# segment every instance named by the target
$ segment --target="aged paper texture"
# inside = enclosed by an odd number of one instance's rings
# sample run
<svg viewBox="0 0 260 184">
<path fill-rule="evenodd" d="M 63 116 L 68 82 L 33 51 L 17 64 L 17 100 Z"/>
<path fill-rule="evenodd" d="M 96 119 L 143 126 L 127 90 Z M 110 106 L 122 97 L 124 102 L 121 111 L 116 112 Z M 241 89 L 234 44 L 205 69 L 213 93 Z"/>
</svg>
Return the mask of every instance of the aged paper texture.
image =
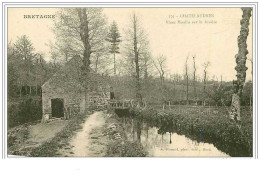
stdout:
<svg viewBox="0 0 260 184">
<path fill-rule="evenodd" d="M 194 8 L 156 8 L 152 7 L 140 8 L 90 8 L 86 7 L 70 8 L 21 8 L 9 7 L 7 11 L 8 54 L 7 58 L 8 90 L 8 156 L 47 157 L 253 157 L 253 33 L 252 8 Z"/>
</svg>

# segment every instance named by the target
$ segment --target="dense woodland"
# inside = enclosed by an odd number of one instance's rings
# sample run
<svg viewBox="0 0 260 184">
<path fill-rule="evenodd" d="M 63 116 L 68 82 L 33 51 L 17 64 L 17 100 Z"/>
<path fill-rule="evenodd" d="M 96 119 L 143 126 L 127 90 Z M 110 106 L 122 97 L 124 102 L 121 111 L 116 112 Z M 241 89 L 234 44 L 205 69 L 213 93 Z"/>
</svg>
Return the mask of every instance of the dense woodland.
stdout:
<svg viewBox="0 0 260 184">
<path fill-rule="evenodd" d="M 120 33 L 116 21 L 109 25 L 106 20 L 101 8 L 67 8 L 60 10 L 57 14 L 53 30 L 55 34 L 56 42 L 49 44 L 50 50 L 50 58 L 45 57 L 46 53 L 39 53 L 35 51 L 33 44 L 28 36 L 24 35 L 20 37 L 13 43 L 8 43 L 8 110 L 9 126 L 13 126 L 34 120 L 41 119 L 41 87 L 46 81 L 75 55 L 80 55 L 82 58 L 82 73 L 87 76 L 89 67 L 105 78 L 109 79 L 114 88 L 116 99 L 134 99 L 152 106 L 157 106 L 163 109 L 173 105 L 227 106 L 231 106 L 232 95 L 234 92 L 234 81 L 222 81 L 222 76 L 213 76 L 207 72 L 210 65 L 210 61 L 206 61 L 202 66 L 197 66 L 196 53 L 189 55 L 186 52 L 187 57 L 183 64 L 183 73 L 168 73 L 166 66 L 167 58 L 162 54 L 155 57 L 150 51 L 148 36 L 142 26 L 142 21 L 134 12 L 129 18 L 129 25 L 124 33 Z M 243 89 L 241 93 L 241 105 L 246 106 L 252 106 L 252 82 L 249 81 L 243 84 Z M 200 74 L 196 72 L 198 67 L 203 67 L 204 72 Z M 83 80 L 82 85 L 87 87 L 87 82 Z"/>
</svg>

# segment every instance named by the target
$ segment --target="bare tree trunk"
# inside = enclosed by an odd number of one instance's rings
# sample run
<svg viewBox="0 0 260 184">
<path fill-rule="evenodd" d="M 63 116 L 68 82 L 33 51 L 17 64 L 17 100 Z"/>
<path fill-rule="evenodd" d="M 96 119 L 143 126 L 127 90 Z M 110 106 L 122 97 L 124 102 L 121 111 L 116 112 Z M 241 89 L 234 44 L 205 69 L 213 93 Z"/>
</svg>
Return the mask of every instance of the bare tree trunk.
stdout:
<svg viewBox="0 0 260 184">
<path fill-rule="evenodd" d="M 147 80 L 148 76 L 148 69 L 147 64 L 147 60 L 145 60 L 144 71 L 144 79 Z"/>
<path fill-rule="evenodd" d="M 166 103 L 165 105 L 166 101 L 165 95 L 164 84 L 164 78 L 162 74 L 160 75 L 161 83 L 161 91 L 162 95 L 163 107 L 163 112 L 165 109 L 165 107 Z"/>
<path fill-rule="evenodd" d="M 139 55 L 137 47 L 137 32 L 136 28 L 137 20 L 135 14 L 134 15 L 133 19 L 134 23 L 134 48 L 135 60 L 136 76 L 136 97 L 139 104 L 139 106 L 141 106 L 142 100 L 141 90 L 140 77 L 139 59 Z M 137 121 L 136 131 L 137 133 L 137 141 L 140 142 L 141 142 L 141 122 L 139 121 Z"/>
<path fill-rule="evenodd" d="M 139 59 L 139 55 L 137 45 L 138 41 L 137 40 L 137 19 L 135 13 L 133 16 L 134 35 L 134 60 L 136 67 L 135 65 L 136 69 L 136 94 L 137 102 L 138 100 L 140 106 L 142 99 L 141 93 L 140 76 Z"/>
<path fill-rule="evenodd" d="M 203 88 L 203 106 L 207 105 L 206 104 L 206 99 L 207 95 L 206 91 L 207 81 L 207 70 L 210 64 L 209 60 L 208 62 L 204 63 L 204 70 L 203 73 L 204 71 L 203 85 L 204 83 Z"/>
<path fill-rule="evenodd" d="M 80 22 L 80 35 L 81 41 L 82 41 L 84 46 L 83 59 L 83 69 L 87 70 L 90 64 L 91 48 L 89 40 L 89 25 L 88 18 L 86 10 L 86 8 L 79 8 L 78 10 L 77 8 L 78 15 Z"/>
<path fill-rule="evenodd" d="M 196 103 L 197 106 L 197 101 L 196 86 L 196 67 L 195 56 L 193 56 L 193 66 L 194 70 L 193 75 L 193 80 L 194 94 L 195 99 Z"/>
<path fill-rule="evenodd" d="M 234 93 L 232 97 L 231 115 L 231 119 L 236 120 L 234 121 L 239 122 L 241 121 L 240 112 L 240 101 L 246 77 L 246 69 L 247 71 L 246 62 L 248 52 L 247 47 L 247 39 L 249 32 L 249 23 L 251 15 L 252 8 L 242 8 L 243 13 L 242 18 L 240 22 L 241 27 L 240 31 L 240 35 L 238 37 L 238 46 L 239 50 L 237 56 L 236 54 L 236 59 L 237 67 L 236 65 L 235 69 L 237 72 L 237 79 L 234 83 Z"/>
<path fill-rule="evenodd" d="M 186 77 L 186 97 L 187 105 L 189 105 L 189 97 L 188 93 L 189 93 L 188 81 L 189 79 L 187 75 Z"/>
<path fill-rule="evenodd" d="M 116 63 L 115 56 L 115 52 L 113 53 L 114 61 L 114 76 L 116 76 Z"/>
<path fill-rule="evenodd" d="M 189 105 L 189 93 L 188 95 L 189 91 L 189 83 L 188 68 L 188 62 L 187 64 L 189 56 L 189 54 L 186 58 L 185 69 L 186 83 L 186 104 Z"/>
<path fill-rule="evenodd" d="M 206 104 L 205 99 L 206 101 L 206 68 L 204 71 L 203 87 L 203 106 L 207 105 Z"/>
<path fill-rule="evenodd" d="M 173 87 L 174 87 L 173 91 L 174 95 L 174 101 L 175 99 L 176 95 L 175 97 L 176 93 L 176 82 L 174 81 Z"/>
<path fill-rule="evenodd" d="M 89 107 L 89 103 L 88 99 L 89 89 L 88 87 L 89 81 L 85 79 L 88 79 L 89 70 L 90 62 L 90 57 L 92 52 L 91 49 L 89 31 L 89 22 L 87 13 L 86 8 L 76 8 L 77 11 L 80 23 L 79 30 L 80 37 L 84 47 L 83 56 L 83 61 L 82 59 L 83 65 L 81 68 L 82 74 L 82 81 L 81 81 L 85 89 L 85 104 L 87 108 Z"/>
</svg>

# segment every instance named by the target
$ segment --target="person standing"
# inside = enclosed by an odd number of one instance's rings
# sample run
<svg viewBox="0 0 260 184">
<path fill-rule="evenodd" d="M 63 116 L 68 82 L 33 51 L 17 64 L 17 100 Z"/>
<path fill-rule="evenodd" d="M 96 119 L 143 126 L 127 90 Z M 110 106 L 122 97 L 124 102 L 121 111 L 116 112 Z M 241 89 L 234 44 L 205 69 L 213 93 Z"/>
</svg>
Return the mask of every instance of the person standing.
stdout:
<svg viewBox="0 0 260 184">
<path fill-rule="evenodd" d="M 110 87 L 110 98 L 111 100 L 115 99 L 115 97 L 113 87 Z"/>
</svg>

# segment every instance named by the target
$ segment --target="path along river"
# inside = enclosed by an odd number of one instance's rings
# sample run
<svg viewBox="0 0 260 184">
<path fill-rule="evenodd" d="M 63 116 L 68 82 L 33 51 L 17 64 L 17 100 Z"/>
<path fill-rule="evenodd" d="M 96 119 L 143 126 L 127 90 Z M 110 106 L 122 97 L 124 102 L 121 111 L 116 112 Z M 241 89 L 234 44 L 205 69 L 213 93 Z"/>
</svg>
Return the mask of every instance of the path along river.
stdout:
<svg viewBox="0 0 260 184">
<path fill-rule="evenodd" d="M 157 128 L 149 128 L 149 130 L 142 130 L 141 137 L 141 142 L 144 147 L 148 150 L 149 154 L 148 156 L 161 157 L 228 157 L 228 155 L 218 150 L 213 144 L 203 143 L 199 143 L 188 138 L 183 135 L 179 135 L 175 133 L 171 135 L 171 140 L 169 132 L 163 135 L 163 136 L 157 133 Z M 93 129 L 95 129 L 104 125 L 106 120 L 106 114 L 103 112 L 96 112 L 86 118 L 85 122 L 81 131 L 80 131 L 74 136 L 70 142 L 70 145 L 72 145 L 73 155 L 70 156 L 85 157 L 90 156 L 89 153 L 90 143 L 89 139 L 90 133 Z M 128 128 L 127 133 L 130 138 L 132 132 L 130 128 Z"/>
<path fill-rule="evenodd" d="M 98 112 L 94 112 L 93 114 L 86 118 L 85 122 L 84 122 L 82 130 L 80 131 L 74 136 L 70 142 L 70 144 L 72 147 L 73 155 L 69 155 L 71 156 L 80 157 L 86 157 L 91 156 L 89 148 L 90 148 L 90 141 L 89 136 L 90 138 L 90 132 L 94 129 L 103 126 L 106 120 L 103 112 L 99 111 Z"/>
</svg>

